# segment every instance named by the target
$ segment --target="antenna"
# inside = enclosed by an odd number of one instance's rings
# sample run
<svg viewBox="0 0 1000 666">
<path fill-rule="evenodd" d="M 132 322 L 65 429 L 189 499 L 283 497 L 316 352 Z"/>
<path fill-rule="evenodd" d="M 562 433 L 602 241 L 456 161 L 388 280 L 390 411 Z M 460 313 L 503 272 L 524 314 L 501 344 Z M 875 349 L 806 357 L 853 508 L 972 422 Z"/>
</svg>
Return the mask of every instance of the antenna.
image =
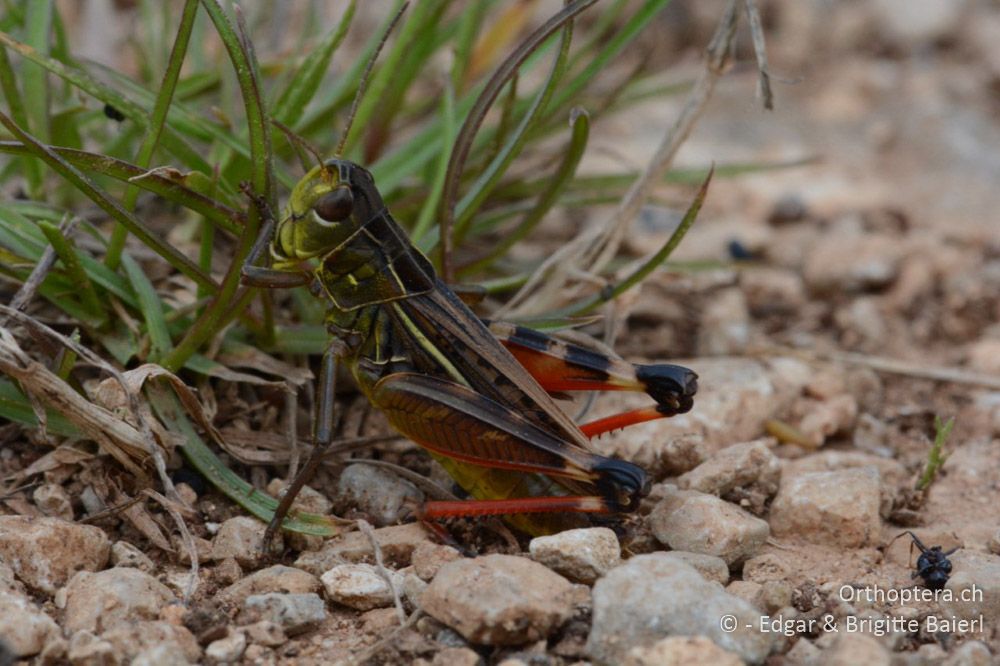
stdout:
<svg viewBox="0 0 1000 666">
<path fill-rule="evenodd" d="M 336 149 L 335 155 L 339 157 L 343 149 L 349 134 L 357 109 L 366 89 L 373 66 L 385 44 L 389 36 L 401 18 L 408 6 L 409 2 L 404 2 L 387 28 L 375 51 L 370 58 L 362 75 L 358 90 L 352 103 L 347 123 Z"/>
<path fill-rule="evenodd" d="M 281 131 L 294 149 L 304 170 L 308 172 L 309 168 L 302 151 L 308 152 L 315 160 L 317 165 L 322 165 L 323 159 L 315 146 L 282 122 L 272 118 L 271 121 L 272 125 Z"/>
</svg>

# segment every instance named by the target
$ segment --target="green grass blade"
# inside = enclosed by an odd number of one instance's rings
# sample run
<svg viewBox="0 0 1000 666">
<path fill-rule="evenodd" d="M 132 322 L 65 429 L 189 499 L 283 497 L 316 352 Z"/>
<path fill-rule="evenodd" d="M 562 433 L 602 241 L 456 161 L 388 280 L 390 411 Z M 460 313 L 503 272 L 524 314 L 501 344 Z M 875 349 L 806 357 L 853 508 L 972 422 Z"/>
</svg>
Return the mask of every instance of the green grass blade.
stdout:
<svg viewBox="0 0 1000 666">
<path fill-rule="evenodd" d="M 335 52 L 345 37 L 352 22 L 356 6 L 356 0 L 351 1 L 337 27 L 329 32 L 316 48 L 307 56 L 289 83 L 273 106 L 273 117 L 290 127 L 294 127 L 302 117 L 306 107 L 315 95 L 329 66 Z"/>
<path fill-rule="evenodd" d="M 637 36 L 671 0 L 647 0 L 639 10 L 631 16 L 628 22 L 610 38 L 601 50 L 580 73 L 570 79 L 557 93 L 550 104 L 550 108 L 554 113 L 574 99 L 591 80 L 607 67 L 608 63 L 618 55 L 625 47 L 633 42 Z"/>
<path fill-rule="evenodd" d="M 154 411 L 170 431 L 183 437 L 182 452 L 194 468 L 221 492 L 252 514 L 265 522 L 269 522 L 273 516 L 278 504 L 277 500 L 257 490 L 229 469 L 225 465 L 203 441 L 188 418 L 175 395 L 165 388 L 154 384 L 147 386 L 147 393 Z M 282 528 L 290 531 L 325 537 L 334 536 L 341 532 L 332 517 L 296 512 L 284 520 Z"/>
<path fill-rule="evenodd" d="M 19 423 L 30 428 L 38 428 L 39 424 L 31 403 L 28 399 L 12 381 L 5 378 L 0 378 L 0 419 L 15 423 Z M 46 424 L 47 433 L 60 436 L 78 438 L 82 436 L 81 432 L 64 417 L 47 409 Z"/>
<path fill-rule="evenodd" d="M 112 217 L 126 225 L 129 231 L 186 276 L 198 283 L 217 288 L 213 279 L 209 276 L 204 274 L 198 266 L 172 246 L 161 239 L 150 231 L 136 218 L 89 179 L 50 148 L 40 143 L 15 124 L 7 115 L 0 112 L 0 121 L 11 133 L 34 153 Z"/>
<path fill-rule="evenodd" d="M 145 127 L 148 122 L 148 110 L 110 87 L 100 82 L 83 70 L 70 66 L 39 53 L 33 48 L 14 39 L 10 35 L 0 32 L 0 43 L 16 51 L 29 60 L 44 67 L 54 74 L 105 104 L 109 104 L 117 109 L 139 127 Z M 163 141 L 165 147 L 187 166 L 205 172 L 211 172 L 212 168 L 197 151 L 188 145 L 181 136 L 168 127 Z"/>
<path fill-rule="evenodd" d="M 413 41 L 421 32 L 429 29 L 429 23 L 437 12 L 441 4 L 440 0 L 426 0 L 419 2 L 404 22 L 392 47 L 386 55 L 359 103 L 355 116 L 344 143 L 342 152 L 344 156 L 350 155 L 364 134 L 366 128 L 386 92 L 389 85 L 393 83 L 396 72 L 401 66 L 401 62 L 407 55 Z M 395 10 L 404 4 L 398 1 Z"/>
<path fill-rule="evenodd" d="M 193 188 L 192 185 L 200 186 L 195 177 L 196 172 L 185 174 L 172 170 L 147 171 L 127 162 L 96 153 L 66 148 L 52 147 L 52 151 L 74 167 L 93 172 L 125 182 L 131 182 L 144 189 L 203 216 L 222 228 L 234 234 L 239 234 L 245 221 L 243 213 L 231 208 Z M 35 152 L 23 143 L 11 141 L 0 141 L 0 153 L 34 156 Z M 7 202 L 13 205 L 20 202 Z"/>
<path fill-rule="evenodd" d="M 411 234 L 411 239 L 417 245 L 430 228 L 433 218 L 438 211 L 446 175 L 456 125 L 455 108 L 455 93 L 450 81 L 446 81 L 441 105 L 442 130 L 440 135 L 441 147 L 439 159 L 428 194 Z"/>
<path fill-rule="evenodd" d="M 240 32 L 234 27 L 218 2 L 211 0 L 203 0 L 203 4 L 222 40 L 234 69 L 243 100 L 251 151 L 251 187 L 253 192 L 264 200 L 272 209 L 276 209 L 276 195 L 273 187 L 272 148 L 270 133 L 270 121 L 264 105 L 257 62 L 250 44 L 239 22 Z M 227 319 L 237 314 L 228 309 L 234 302 L 238 305 L 248 301 L 244 298 L 236 298 L 242 266 L 258 234 L 262 220 L 262 213 L 257 205 L 251 207 L 232 261 L 214 300 L 201 314 L 172 352 L 162 358 L 162 365 L 173 372 L 182 367 L 188 358 L 221 329 Z"/>
<path fill-rule="evenodd" d="M 159 141 L 177 84 L 189 41 L 198 6 L 198 0 L 186 0 L 176 37 L 151 115 L 135 160 L 138 167 L 145 168 L 150 165 L 154 151 Z M 127 228 L 120 223 L 115 226 L 105 258 L 105 263 L 114 270 L 119 264 L 127 236 Z M 123 207 L 129 211 L 134 211 L 140 188 L 132 185 L 126 189 Z"/>
<path fill-rule="evenodd" d="M 0 48 L 0 88 L 7 102 L 11 116 L 21 127 L 30 127 L 29 122 L 23 98 L 18 88 L 15 74 L 11 65 L 6 49 Z M 34 196 L 40 195 L 43 178 L 43 171 L 41 166 L 37 161 L 30 159 L 21 160 L 23 166 L 21 170 L 28 184 L 28 191 Z"/>
<path fill-rule="evenodd" d="M 470 274 L 488 267 L 498 258 L 506 254 L 508 250 L 525 237 L 537 226 L 556 202 L 573 177 L 585 151 L 589 135 L 589 117 L 581 110 L 576 110 L 571 120 L 572 130 L 570 144 L 557 171 L 548 182 L 535 205 L 524 217 L 520 223 L 511 233 L 507 234 L 495 245 L 485 257 L 459 271 L 459 275 Z"/>
<path fill-rule="evenodd" d="M 29 126 L 44 141 L 48 142 L 50 135 L 50 97 L 48 74 L 43 67 L 26 63 L 21 72 L 25 108 L 30 109 L 32 114 Z M 53 0 L 37 0 L 28 3 L 25 15 L 26 45 L 42 56 L 48 57 L 53 15 Z"/>
<path fill-rule="evenodd" d="M 444 189 L 441 222 L 441 236 L 442 256 L 445 260 L 450 250 L 452 228 L 456 210 L 460 177 L 477 133 L 489 109 L 503 88 L 525 60 L 561 26 L 592 5 L 597 0 L 577 0 L 547 21 L 524 40 L 498 68 L 477 98 L 457 137 L 450 161 Z M 447 260 L 442 262 L 446 280 L 450 277 Z"/>
<path fill-rule="evenodd" d="M 172 344 L 163 309 L 162 301 L 142 269 L 127 253 L 121 256 L 122 265 L 139 301 L 139 309 L 143 316 L 150 339 L 151 348 L 148 360 L 155 362 L 169 353 L 172 348 Z"/>
<path fill-rule="evenodd" d="M 455 213 L 454 235 L 456 244 L 461 244 L 473 216 L 496 185 L 525 144 L 529 131 L 547 105 L 564 71 L 573 34 L 572 21 L 568 19 L 562 30 L 559 49 L 548 78 L 537 94 L 521 122 L 489 165 L 473 184 L 457 206 Z"/>
<path fill-rule="evenodd" d="M 75 287 L 74 293 L 79 297 L 84 307 L 91 314 L 88 319 L 96 321 L 99 326 L 107 317 L 93 284 L 84 271 L 75 251 L 58 226 L 49 222 L 43 221 L 39 223 L 39 227 L 53 248 L 58 258 L 62 261 L 64 268 Z"/>
<path fill-rule="evenodd" d="M 555 318 L 566 316 L 582 316 L 590 313 L 600 306 L 616 298 L 641 282 L 668 258 L 679 244 L 695 220 L 707 194 L 708 187 L 714 174 L 710 171 L 689 208 L 687 210 L 681 222 L 668 240 L 656 253 L 618 284 L 608 285 L 596 294 L 549 315 Z"/>
</svg>

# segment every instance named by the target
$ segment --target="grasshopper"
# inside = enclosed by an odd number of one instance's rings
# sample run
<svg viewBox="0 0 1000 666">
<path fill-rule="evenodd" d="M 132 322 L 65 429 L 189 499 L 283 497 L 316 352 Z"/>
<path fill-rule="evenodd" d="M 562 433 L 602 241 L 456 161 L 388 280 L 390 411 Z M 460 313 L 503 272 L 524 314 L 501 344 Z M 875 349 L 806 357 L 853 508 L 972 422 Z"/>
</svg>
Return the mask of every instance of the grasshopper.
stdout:
<svg viewBox="0 0 1000 666">
<path fill-rule="evenodd" d="M 295 187 L 280 221 L 268 220 L 243 270 L 242 280 L 246 285 L 272 288 L 305 286 L 329 304 L 324 322 L 332 339 L 322 364 L 313 456 L 289 488 L 270 525 L 268 536 L 280 525 L 296 493 L 314 469 L 332 438 L 335 363 L 344 363 L 373 407 L 383 412 L 394 429 L 426 449 L 473 499 L 458 502 L 428 501 L 417 512 L 424 521 L 460 516 L 504 515 L 521 530 L 537 535 L 560 529 L 560 514 L 616 514 L 634 511 L 650 489 L 646 472 L 633 463 L 601 456 L 592 450 L 588 438 L 635 423 L 689 411 L 697 386 L 695 372 L 673 364 L 635 365 L 566 343 L 521 326 L 480 320 L 437 275 L 430 261 L 416 249 L 385 206 L 369 171 L 350 161 L 333 158 L 311 169 Z M 646 391 L 657 403 L 653 406 L 579 426 L 561 410 L 550 393 L 596 390 Z M 254 266 L 267 249 L 271 267 Z"/>
</svg>

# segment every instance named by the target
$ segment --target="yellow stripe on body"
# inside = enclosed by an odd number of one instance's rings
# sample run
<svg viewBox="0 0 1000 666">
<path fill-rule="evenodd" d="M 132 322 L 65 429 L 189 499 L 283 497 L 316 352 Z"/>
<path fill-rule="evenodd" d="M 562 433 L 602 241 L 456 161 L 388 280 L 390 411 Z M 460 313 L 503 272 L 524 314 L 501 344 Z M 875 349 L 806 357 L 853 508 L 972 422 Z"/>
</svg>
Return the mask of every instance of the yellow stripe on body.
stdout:
<svg viewBox="0 0 1000 666">
<path fill-rule="evenodd" d="M 402 307 L 397 303 L 390 303 L 402 323 L 407 330 L 417 341 L 423 350 L 427 351 L 445 370 L 454 381 L 470 388 L 472 387 L 462 374 L 451 362 L 430 340 L 423 332 L 407 315 Z"/>
</svg>

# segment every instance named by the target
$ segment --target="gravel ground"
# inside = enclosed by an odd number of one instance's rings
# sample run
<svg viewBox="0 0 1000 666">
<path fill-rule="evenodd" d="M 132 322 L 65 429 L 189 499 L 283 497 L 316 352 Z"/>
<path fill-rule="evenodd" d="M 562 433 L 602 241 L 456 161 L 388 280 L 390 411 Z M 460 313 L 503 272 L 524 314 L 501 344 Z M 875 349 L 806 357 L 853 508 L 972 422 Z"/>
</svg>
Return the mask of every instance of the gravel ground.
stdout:
<svg viewBox="0 0 1000 666">
<path fill-rule="evenodd" d="M 478 557 L 441 544 L 418 524 L 398 524 L 401 508 L 423 497 L 419 488 L 383 470 L 363 465 L 323 472 L 302 501 L 313 511 L 363 517 L 375 526 L 325 541 L 286 535 L 281 557 L 266 562 L 259 553 L 264 526 L 197 482 L 178 486 L 196 509 L 187 519 L 201 563 L 194 580 L 180 542 L 156 544 L 119 517 L 87 524 L 87 485 L 106 483 L 109 463 L 54 456 L 40 472 L 41 486 L 3 499 L 0 520 L 0 638 L 13 658 L 41 664 L 329 663 L 518 664 L 984 664 L 1000 660 L 1000 159 L 1000 5 L 986 0 L 863 0 L 835 5 L 817 0 L 763 2 L 777 110 L 764 114 L 752 97 L 757 74 L 747 58 L 727 76 L 679 158 L 680 164 L 814 160 L 803 166 L 715 180 L 700 219 L 673 259 L 709 267 L 701 271 L 659 272 L 623 308 L 624 322 L 616 347 L 629 359 L 669 359 L 698 371 L 700 389 L 691 413 L 602 437 L 598 447 L 643 465 L 657 481 L 640 511 L 615 530 L 596 526 L 509 544 L 479 524 L 456 534 Z M 642 164 L 658 131 L 677 109 L 659 102 L 597 126 L 586 168 Z M 663 57 L 705 40 L 718 13 L 716 3 L 676 3 L 659 26 Z M 951 573 L 942 591 L 932 592 L 914 574 L 918 554 L 908 529 L 927 546 L 950 551 Z M 927 491 L 915 491 L 934 436 L 934 417 L 955 417 L 944 463 Z M 637 253 L 663 242 L 676 218 L 649 207 L 629 241 Z M 6 430 L 0 472 L 9 475 L 37 461 L 41 448 Z M 576 228 L 576 221 L 552 220 L 526 254 L 547 252 Z M 593 417 L 645 405 L 644 396 L 611 394 L 598 399 Z M 385 449 L 386 456 L 441 474 L 403 444 Z M 382 433 L 386 425 L 373 416 L 359 434 Z"/>
</svg>

